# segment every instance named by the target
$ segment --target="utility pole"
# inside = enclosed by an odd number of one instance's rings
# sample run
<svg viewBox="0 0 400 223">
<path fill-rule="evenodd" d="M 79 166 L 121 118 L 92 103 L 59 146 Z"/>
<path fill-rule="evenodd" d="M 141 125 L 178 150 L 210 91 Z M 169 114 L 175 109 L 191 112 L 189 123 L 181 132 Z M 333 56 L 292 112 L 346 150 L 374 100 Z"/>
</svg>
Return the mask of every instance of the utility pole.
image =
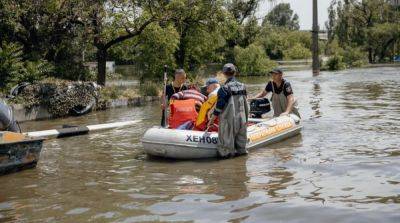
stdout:
<svg viewBox="0 0 400 223">
<path fill-rule="evenodd" d="M 318 40 L 319 40 L 318 36 L 319 34 L 318 15 L 318 9 L 317 0 L 313 0 L 313 18 L 312 37 L 312 54 L 313 60 L 312 64 L 313 76 L 315 76 L 319 75 L 320 70 L 319 53 L 319 45 Z"/>
</svg>

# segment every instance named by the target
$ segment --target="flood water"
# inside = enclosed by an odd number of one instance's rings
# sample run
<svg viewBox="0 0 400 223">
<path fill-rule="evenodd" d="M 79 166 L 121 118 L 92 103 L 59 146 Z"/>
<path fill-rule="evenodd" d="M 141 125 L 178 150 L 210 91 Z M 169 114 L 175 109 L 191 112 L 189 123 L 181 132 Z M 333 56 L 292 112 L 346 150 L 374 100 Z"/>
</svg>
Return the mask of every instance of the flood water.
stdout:
<svg viewBox="0 0 400 223">
<path fill-rule="evenodd" d="M 64 124 L 92 124 L 137 119 L 142 121 L 135 126 L 70 138 L 45 141 L 38 168 L 0 177 L 0 222 L 151 222 L 155 221 L 202 222 L 400 222 L 400 68 L 379 68 L 344 71 L 336 73 L 322 73 L 319 77 L 313 78 L 310 71 L 289 72 L 286 76 L 291 82 L 300 107 L 304 128 L 300 136 L 252 152 L 247 156 L 226 160 L 180 161 L 149 159 L 142 153 L 140 139 L 147 128 L 159 124 L 161 112 L 158 103 L 141 107 L 117 109 L 93 113 L 83 117 L 23 123 L 24 130 L 38 130 L 51 128 Z M 253 78 L 247 81 L 250 92 L 255 93 L 263 88 L 265 79 Z"/>
</svg>

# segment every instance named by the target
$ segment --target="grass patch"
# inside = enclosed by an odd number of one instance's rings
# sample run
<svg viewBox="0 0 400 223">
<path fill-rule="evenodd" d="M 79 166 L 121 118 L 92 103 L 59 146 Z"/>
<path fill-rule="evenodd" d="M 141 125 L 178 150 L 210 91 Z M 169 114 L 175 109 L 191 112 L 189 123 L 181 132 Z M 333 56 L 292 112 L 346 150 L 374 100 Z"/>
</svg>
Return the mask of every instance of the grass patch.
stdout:
<svg viewBox="0 0 400 223">
<path fill-rule="evenodd" d="M 140 96 L 137 89 L 127 88 L 122 88 L 119 86 L 107 86 L 109 87 L 104 87 L 100 89 L 100 98 L 103 100 L 124 99 L 131 99 Z"/>
<path fill-rule="evenodd" d="M 160 91 L 161 85 L 160 85 L 155 82 L 145 82 L 139 86 L 139 94 L 142 96 L 158 96 L 160 95 Z"/>
</svg>

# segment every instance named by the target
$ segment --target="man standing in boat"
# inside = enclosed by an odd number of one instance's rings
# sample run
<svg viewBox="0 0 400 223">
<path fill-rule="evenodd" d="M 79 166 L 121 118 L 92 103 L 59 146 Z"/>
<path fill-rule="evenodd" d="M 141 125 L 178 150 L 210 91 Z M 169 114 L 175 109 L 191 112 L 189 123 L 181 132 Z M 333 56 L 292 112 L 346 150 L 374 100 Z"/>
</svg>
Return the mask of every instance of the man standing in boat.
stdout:
<svg viewBox="0 0 400 223">
<path fill-rule="evenodd" d="M 218 96 L 216 107 L 208 123 L 208 128 L 211 128 L 217 116 L 219 119 L 219 123 L 218 136 L 219 140 L 218 145 L 218 152 L 221 157 L 230 157 L 237 155 L 247 154 L 246 144 L 247 142 L 247 126 L 249 111 L 247 100 L 247 94 L 245 85 L 237 81 L 235 77 L 236 72 L 236 68 L 233 64 L 229 63 L 224 65 L 223 72 L 227 79 L 224 86 L 219 89 L 217 94 Z"/>
<path fill-rule="evenodd" d="M 257 98 L 262 98 L 266 96 L 270 92 L 272 92 L 272 96 L 271 99 L 274 112 L 274 117 L 283 116 L 292 113 L 300 117 L 300 115 L 297 108 L 296 103 L 291 85 L 287 80 L 283 79 L 283 71 L 279 69 L 275 69 L 270 72 L 272 76 L 272 81 L 269 81 L 264 90 L 254 97 Z"/>
<path fill-rule="evenodd" d="M 167 85 L 166 86 L 166 95 L 169 102 L 170 99 L 173 94 L 186 90 L 188 90 L 188 86 L 185 84 L 187 77 L 187 76 L 184 70 L 182 69 L 176 69 L 174 75 L 174 79 L 172 83 Z M 165 105 L 162 105 L 163 108 L 165 108 Z"/>
</svg>

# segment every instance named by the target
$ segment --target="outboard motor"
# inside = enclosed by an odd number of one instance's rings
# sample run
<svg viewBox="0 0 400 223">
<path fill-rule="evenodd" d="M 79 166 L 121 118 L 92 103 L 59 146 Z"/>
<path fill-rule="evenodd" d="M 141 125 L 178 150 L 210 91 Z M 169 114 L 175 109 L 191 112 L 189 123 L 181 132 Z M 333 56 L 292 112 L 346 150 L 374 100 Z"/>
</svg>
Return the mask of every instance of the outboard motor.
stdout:
<svg viewBox="0 0 400 223">
<path fill-rule="evenodd" d="M 0 131 L 5 131 L 20 132 L 20 128 L 19 128 L 15 119 L 14 118 L 12 108 L 7 105 L 3 100 L 0 100 Z"/>
<path fill-rule="evenodd" d="M 251 100 L 250 105 L 250 113 L 252 118 L 262 118 L 262 115 L 267 113 L 271 111 L 271 106 L 270 101 L 266 98 L 258 98 L 260 99 L 255 99 Z"/>
</svg>

